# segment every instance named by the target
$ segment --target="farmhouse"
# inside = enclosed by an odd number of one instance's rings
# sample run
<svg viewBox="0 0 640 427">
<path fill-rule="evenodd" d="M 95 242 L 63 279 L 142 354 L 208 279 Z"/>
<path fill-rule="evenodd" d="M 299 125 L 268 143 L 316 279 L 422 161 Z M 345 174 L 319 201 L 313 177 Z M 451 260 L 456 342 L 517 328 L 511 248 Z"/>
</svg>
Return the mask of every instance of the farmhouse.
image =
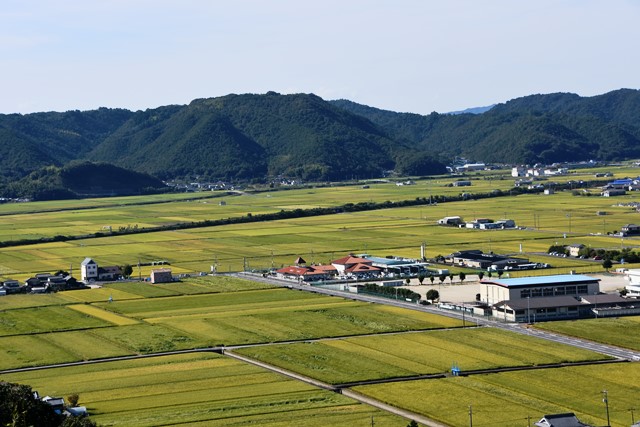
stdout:
<svg viewBox="0 0 640 427">
<path fill-rule="evenodd" d="M 116 280 L 121 277 L 123 273 L 121 268 L 118 266 L 99 267 L 96 261 L 87 257 L 81 262 L 81 280 L 85 282 L 93 280 L 104 281 Z"/>
<path fill-rule="evenodd" d="M 582 423 L 575 415 L 574 413 L 564 413 L 558 414 L 546 415 L 540 420 L 533 425 L 540 427 L 591 427 L 590 425 Z"/>
<path fill-rule="evenodd" d="M 480 282 L 480 297 L 482 302 L 489 306 L 493 316 L 508 321 L 520 322 L 614 316 L 640 314 L 640 306 L 636 301 L 623 298 L 618 295 L 599 293 L 599 280 L 585 275 L 556 275 L 550 276 L 495 280 L 485 279 Z"/>
<path fill-rule="evenodd" d="M 87 257 L 82 261 L 81 266 L 81 281 L 87 281 L 92 279 L 96 280 L 98 277 L 98 264 L 91 258 Z"/>
<path fill-rule="evenodd" d="M 626 191 L 623 189 L 606 189 L 601 192 L 601 196 L 604 197 L 612 197 L 626 194 Z"/>
<path fill-rule="evenodd" d="M 638 225 L 632 224 L 628 224 L 621 227 L 621 233 L 623 236 L 632 235 L 636 235 L 640 234 L 640 226 Z"/>
<path fill-rule="evenodd" d="M 471 181 L 467 180 L 461 180 L 453 182 L 453 186 L 456 187 L 467 186 L 471 186 Z"/>
</svg>

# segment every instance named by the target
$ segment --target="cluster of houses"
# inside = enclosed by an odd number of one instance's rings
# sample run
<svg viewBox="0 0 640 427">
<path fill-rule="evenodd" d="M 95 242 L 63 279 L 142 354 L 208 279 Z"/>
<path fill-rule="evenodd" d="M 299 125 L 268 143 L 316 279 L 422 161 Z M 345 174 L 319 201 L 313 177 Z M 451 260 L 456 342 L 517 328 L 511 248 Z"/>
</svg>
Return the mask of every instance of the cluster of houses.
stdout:
<svg viewBox="0 0 640 427">
<path fill-rule="evenodd" d="M 115 281 L 123 278 L 123 272 L 121 267 L 117 266 L 112 266 L 100 267 L 94 259 L 90 258 L 85 258 L 82 262 L 80 267 L 81 281 L 74 278 L 71 273 L 64 272 L 60 272 L 56 274 L 45 273 L 41 273 L 29 278 L 22 284 L 17 280 L 10 279 L 4 281 L 0 281 L 0 296 L 24 293 L 44 293 L 73 290 L 86 289 L 89 283 L 104 281 Z M 151 270 L 149 280 L 152 284 L 159 283 L 165 283 L 175 281 L 170 268 L 158 268 Z"/>
<path fill-rule="evenodd" d="M 640 177 L 635 178 L 629 178 L 617 179 L 607 184 L 601 188 L 601 195 L 604 197 L 609 197 L 621 195 L 625 195 L 627 191 L 636 191 L 640 190 Z"/>
<path fill-rule="evenodd" d="M 527 167 L 517 166 L 512 168 L 512 177 L 526 177 L 555 176 L 566 175 L 568 172 L 568 168 L 564 167 L 550 166 L 552 167 Z"/>
<path fill-rule="evenodd" d="M 86 289 L 86 285 L 73 277 L 69 274 L 65 273 L 54 274 L 46 273 L 41 273 L 29 278 L 22 284 L 19 281 L 11 279 L 0 282 L 0 296 L 24 293 L 44 293 L 71 290 Z"/>
<path fill-rule="evenodd" d="M 309 282 L 333 280 L 349 280 L 368 279 L 391 278 L 407 276 L 415 276 L 428 273 L 428 263 L 417 260 L 400 257 L 381 258 L 363 254 L 358 256 L 351 254 L 342 258 L 334 260 L 325 265 L 319 264 L 309 264 L 301 257 L 297 258 L 294 265 L 284 267 L 275 271 L 276 278 Z"/>
<path fill-rule="evenodd" d="M 502 219 L 494 221 L 494 220 L 486 218 L 477 218 L 469 222 L 465 222 L 460 216 L 448 216 L 437 220 L 438 225 L 455 226 L 463 228 L 486 230 L 495 229 L 511 229 L 516 227 L 515 221 L 510 219 Z"/>
</svg>

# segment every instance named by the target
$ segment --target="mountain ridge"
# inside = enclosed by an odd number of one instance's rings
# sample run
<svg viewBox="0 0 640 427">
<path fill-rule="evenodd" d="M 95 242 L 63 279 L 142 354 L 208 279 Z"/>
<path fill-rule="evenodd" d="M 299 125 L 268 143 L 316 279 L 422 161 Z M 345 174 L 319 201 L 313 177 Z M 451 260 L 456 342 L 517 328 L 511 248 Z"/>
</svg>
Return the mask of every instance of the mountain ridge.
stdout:
<svg viewBox="0 0 640 427">
<path fill-rule="evenodd" d="M 198 176 L 205 179 L 244 180 L 264 180 L 268 177 L 284 176 L 311 181 L 378 177 L 390 169 L 402 174 L 423 175 L 444 173 L 444 165 L 456 156 L 487 162 L 508 163 L 549 163 L 572 160 L 620 160 L 640 157 L 640 91 L 633 89 L 621 89 L 587 98 L 568 93 L 529 95 L 498 104 L 481 114 L 399 113 L 342 100 L 327 101 L 313 94 L 231 94 L 219 97 L 196 99 L 185 105 L 168 105 L 142 111 L 101 108 L 84 112 L 78 111 L 0 115 L 0 181 L 6 185 L 44 167 L 63 167 L 73 161 L 103 162 L 164 179 Z"/>
</svg>

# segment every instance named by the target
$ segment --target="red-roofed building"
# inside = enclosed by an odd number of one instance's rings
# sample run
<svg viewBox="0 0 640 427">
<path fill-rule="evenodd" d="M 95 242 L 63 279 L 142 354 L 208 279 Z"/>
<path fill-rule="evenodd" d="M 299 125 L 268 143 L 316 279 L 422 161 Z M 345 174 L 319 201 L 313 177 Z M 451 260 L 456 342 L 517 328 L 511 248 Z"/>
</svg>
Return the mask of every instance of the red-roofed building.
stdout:
<svg viewBox="0 0 640 427">
<path fill-rule="evenodd" d="M 375 277 L 379 276 L 382 271 L 380 268 L 372 266 L 373 261 L 367 259 L 351 255 L 335 260 L 331 263 L 336 269 L 340 276 L 357 277 L 368 276 Z"/>
<path fill-rule="evenodd" d="M 313 265 L 311 266 L 289 266 L 276 270 L 276 273 L 279 278 L 307 281 L 329 280 L 334 278 L 337 272 L 337 270 L 331 265 Z"/>
</svg>

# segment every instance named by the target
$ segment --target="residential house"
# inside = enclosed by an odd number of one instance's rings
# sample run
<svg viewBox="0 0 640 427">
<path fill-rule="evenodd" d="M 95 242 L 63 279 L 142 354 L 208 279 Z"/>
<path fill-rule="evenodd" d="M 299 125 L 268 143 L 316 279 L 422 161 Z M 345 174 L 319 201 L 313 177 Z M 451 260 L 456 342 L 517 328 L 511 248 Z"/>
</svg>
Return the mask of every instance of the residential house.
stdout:
<svg viewBox="0 0 640 427">
<path fill-rule="evenodd" d="M 569 255 L 574 257 L 578 257 L 579 255 L 580 250 L 584 248 L 586 246 L 583 244 L 570 244 L 572 245 L 568 245 L 567 247 L 569 251 Z"/>
<path fill-rule="evenodd" d="M 601 196 L 604 197 L 612 197 L 616 196 L 625 195 L 626 194 L 626 190 L 622 189 L 606 189 L 601 192 Z"/>
<path fill-rule="evenodd" d="M 91 258 L 87 257 L 82 261 L 81 266 L 81 280 L 83 281 L 98 280 L 98 264 Z"/>
<path fill-rule="evenodd" d="M 621 227 L 621 233 L 623 236 L 632 235 L 636 235 L 640 234 L 640 226 L 638 225 L 632 224 L 628 224 Z"/>
<path fill-rule="evenodd" d="M 526 169 L 523 167 L 513 167 L 511 173 L 512 177 L 517 177 L 524 176 L 526 173 Z"/>
<path fill-rule="evenodd" d="M 539 421 L 534 424 L 535 426 L 540 427 L 591 427 L 590 425 L 583 423 L 576 417 L 574 413 L 564 413 L 558 414 L 546 415 Z"/>
<path fill-rule="evenodd" d="M 103 281 L 107 281 L 116 280 L 120 278 L 123 274 L 122 269 L 118 266 L 110 266 L 106 267 L 98 267 L 98 280 Z"/>
</svg>

